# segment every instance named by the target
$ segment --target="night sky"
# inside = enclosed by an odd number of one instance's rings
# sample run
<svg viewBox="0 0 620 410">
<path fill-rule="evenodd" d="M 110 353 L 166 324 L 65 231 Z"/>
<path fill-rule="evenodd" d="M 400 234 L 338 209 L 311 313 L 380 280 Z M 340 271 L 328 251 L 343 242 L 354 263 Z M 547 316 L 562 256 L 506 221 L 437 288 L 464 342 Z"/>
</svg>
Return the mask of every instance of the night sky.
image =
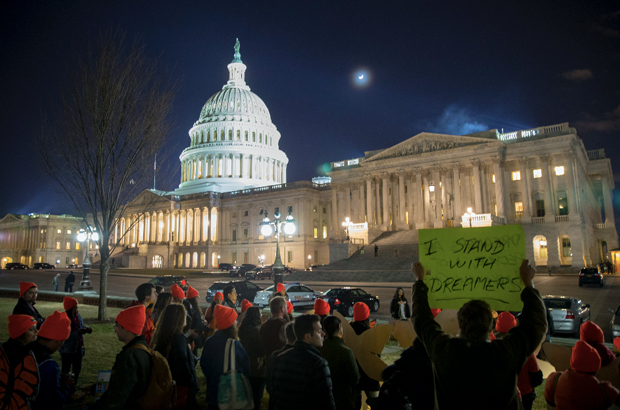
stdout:
<svg viewBox="0 0 620 410">
<path fill-rule="evenodd" d="M 174 185 L 157 187 L 172 190 L 179 185 L 178 155 L 190 144 L 188 133 L 208 98 L 222 88 L 228 78 L 227 65 L 233 58 L 235 38 L 240 38 L 242 61 L 247 65 L 246 80 L 252 91 L 262 98 L 282 136 L 280 147 L 289 157 L 288 181 L 307 180 L 322 173 L 323 163 L 363 156 L 364 151 L 390 147 L 423 131 L 460 134 L 490 129 L 511 131 L 566 122 L 575 127 L 588 150 L 603 148 L 612 161 L 616 182 L 620 181 L 620 165 L 614 147 L 620 128 L 620 2 L 561 1 L 553 2 L 444 1 L 440 2 L 387 1 L 120 1 L 66 0 L 62 1 L 6 0 L 0 4 L 0 173 L 1 177 L 0 218 L 9 213 L 74 213 L 71 205 L 59 195 L 41 173 L 33 147 L 41 130 L 41 119 L 55 108 L 73 63 L 109 28 L 121 28 L 131 37 L 140 35 L 150 56 L 157 57 L 180 84 L 174 107 L 173 127 L 168 146 L 173 152 Z M 358 69 L 366 69 L 372 80 L 366 87 L 357 87 L 352 80 Z M 616 215 L 620 220 L 619 195 L 615 195 Z"/>
</svg>

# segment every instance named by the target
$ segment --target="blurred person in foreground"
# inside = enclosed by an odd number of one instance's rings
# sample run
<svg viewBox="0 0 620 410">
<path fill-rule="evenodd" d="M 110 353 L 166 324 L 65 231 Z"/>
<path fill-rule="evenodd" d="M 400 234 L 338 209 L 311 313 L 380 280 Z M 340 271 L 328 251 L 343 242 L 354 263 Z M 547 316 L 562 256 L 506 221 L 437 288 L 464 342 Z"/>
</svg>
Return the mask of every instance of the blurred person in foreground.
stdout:
<svg viewBox="0 0 620 410">
<path fill-rule="evenodd" d="M 527 260 L 523 260 L 519 270 L 524 287 L 521 293 L 521 299 L 524 304 L 519 325 L 509 330 L 508 334 L 500 340 L 489 341 L 489 335 L 492 329 L 493 320 L 490 306 L 483 300 L 472 300 L 464 304 L 458 312 L 460 334 L 457 338 L 447 335 L 433 318 L 428 302 L 428 288 L 424 281 L 425 271 L 419 261 L 412 264 L 414 283 L 412 289 L 414 328 L 428 353 L 434 368 L 436 404 L 440 409 L 470 408 L 495 410 L 502 409 L 518 409 L 518 404 L 516 384 L 518 374 L 526 360 L 536 349 L 544 336 L 547 326 L 545 307 L 539 293 L 533 286 L 534 270 L 529 264 Z"/>
</svg>

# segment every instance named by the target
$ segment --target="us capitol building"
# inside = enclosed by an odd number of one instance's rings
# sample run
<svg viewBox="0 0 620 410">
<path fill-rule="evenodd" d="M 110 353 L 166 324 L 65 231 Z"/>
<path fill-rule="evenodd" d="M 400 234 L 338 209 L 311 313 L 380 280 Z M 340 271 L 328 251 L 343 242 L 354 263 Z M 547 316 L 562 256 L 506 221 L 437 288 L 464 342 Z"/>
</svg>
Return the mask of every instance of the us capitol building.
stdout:
<svg viewBox="0 0 620 410">
<path fill-rule="evenodd" d="M 587 151 L 576 130 L 565 123 L 506 133 L 490 130 L 462 136 L 422 132 L 394 146 L 365 153 L 364 157 L 331 162 L 330 179 L 322 177 L 307 181 L 287 182 L 288 157 L 279 147 L 281 137 L 264 102 L 251 91 L 245 80 L 246 65 L 242 62 L 237 41 L 233 62 L 228 65 L 229 81 L 206 102 L 189 133 L 189 146 L 180 154 L 181 180 L 178 188 L 170 192 L 146 190 L 133 200 L 127 214 L 117 225 L 112 239 L 122 241 L 111 261 L 116 266 L 136 268 L 213 268 L 220 262 L 270 264 L 275 260 L 276 244 L 275 236 L 263 237 L 259 228 L 266 214 L 271 220 L 278 210 L 284 219 L 290 213 L 297 227 L 293 235 L 281 235 L 280 250 L 283 264 L 300 269 L 348 257 L 335 253 L 336 246 L 347 242 L 352 252 L 378 238 L 387 231 L 415 231 L 426 228 L 461 228 L 520 223 L 525 230 L 528 258 L 539 266 L 593 266 L 607 259 L 620 268 L 620 260 L 616 260 L 618 241 L 612 205 L 614 182 L 610 161 L 601 149 Z M 7 215 L 0 222 L 0 263 L 19 262 L 32 266 L 36 261 L 57 264 L 81 263 L 83 253 L 73 234 L 79 229 L 79 219 L 64 215 Z M 154 204 L 145 212 L 144 204 Z"/>
</svg>

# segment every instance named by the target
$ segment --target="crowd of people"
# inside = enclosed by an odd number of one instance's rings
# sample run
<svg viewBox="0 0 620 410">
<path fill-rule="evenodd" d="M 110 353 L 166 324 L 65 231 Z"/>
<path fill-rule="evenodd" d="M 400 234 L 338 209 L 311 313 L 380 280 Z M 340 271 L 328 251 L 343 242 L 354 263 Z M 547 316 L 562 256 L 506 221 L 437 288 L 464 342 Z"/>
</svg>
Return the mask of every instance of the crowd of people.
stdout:
<svg viewBox="0 0 620 410">
<path fill-rule="evenodd" d="M 243 390 L 244 409 L 260 409 L 267 390 L 269 409 L 286 410 L 320 409 L 357 410 L 362 406 L 362 391 L 372 409 L 531 409 L 543 377 L 535 357 L 547 330 L 546 308 L 533 283 L 534 271 L 524 260 L 520 268 L 523 309 L 517 320 L 509 311 L 496 315 L 483 300 L 470 300 L 458 312 L 459 335 L 455 337 L 445 333 L 435 319 L 440 310 L 429 308 L 424 268 L 417 262 L 411 266 L 415 280 L 409 303 L 402 288 L 397 288 L 390 309 L 394 320 L 412 320 L 417 337 L 394 364 L 384 369 L 382 385 L 367 374 L 343 339 L 343 326 L 351 326 L 357 336 L 371 329 L 369 306 L 360 302 L 353 306 L 353 320 L 348 324 L 331 315 L 329 305 L 322 299 L 316 299 L 313 314 L 292 315 L 293 307 L 283 286 L 277 286 L 269 304 L 269 318 L 264 321 L 260 309 L 247 300 L 238 301 L 236 289 L 231 285 L 216 293 L 212 303 L 204 313 L 199 305 L 199 292 L 190 285 L 186 291 L 174 284 L 168 292 L 147 282 L 135 289 L 136 300 L 116 316 L 114 327 L 116 335 L 123 346 L 115 361 L 110 381 L 104 393 L 88 408 L 95 410 L 172 408 L 176 410 L 200 408 L 197 398 L 201 392 L 196 371 L 198 364 L 206 379 L 206 402 L 209 410 L 227 407 L 238 397 L 224 381 L 233 370 L 239 375 L 237 389 Z M 31 388 L 19 391 L 20 398 L 33 409 L 63 409 L 78 382 L 84 355 L 84 335 L 93 332 L 80 317 L 78 300 L 65 296 L 62 309 L 43 319 L 35 307 L 38 289 L 35 283 L 21 282 L 19 298 L 8 323 L 10 337 L 1 347 L 10 375 L 18 367 Z M 548 408 L 567 409 L 604 409 L 620 404 L 620 392 L 608 382 L 598 381 L 596 372 L 616 358 L 605 345 L 602 329 L 592 322 L 585 322 L 571 356 L 571 369 L 550 374 L 543 389 Z M 61 368 L 51 356 L 57 351 L 61 354 Z"/>
</svg>

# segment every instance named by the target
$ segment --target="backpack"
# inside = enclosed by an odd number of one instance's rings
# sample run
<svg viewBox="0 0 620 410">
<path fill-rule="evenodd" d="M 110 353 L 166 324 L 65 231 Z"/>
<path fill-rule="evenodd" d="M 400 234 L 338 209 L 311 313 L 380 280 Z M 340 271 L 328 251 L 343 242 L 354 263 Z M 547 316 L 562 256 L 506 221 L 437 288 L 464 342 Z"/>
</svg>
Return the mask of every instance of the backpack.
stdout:
<svg viewBox="0 0 620 410">
<path fill-rule="evenodd" d="M 139 399 L 138 402 L 142 408 L 152 410 L 168 410 L 173 408 L 176 403 L 177 398 L 176 391 L 176 384 L 172 377 L 168 362 L 160 353 L 148 348 L 140 343 L 136 343 L 131 347 L 140 349 L 146 352 L 150 355 L 152 364 L 151 374 L 147 389 L 144 396 Z"/>
</svg>

